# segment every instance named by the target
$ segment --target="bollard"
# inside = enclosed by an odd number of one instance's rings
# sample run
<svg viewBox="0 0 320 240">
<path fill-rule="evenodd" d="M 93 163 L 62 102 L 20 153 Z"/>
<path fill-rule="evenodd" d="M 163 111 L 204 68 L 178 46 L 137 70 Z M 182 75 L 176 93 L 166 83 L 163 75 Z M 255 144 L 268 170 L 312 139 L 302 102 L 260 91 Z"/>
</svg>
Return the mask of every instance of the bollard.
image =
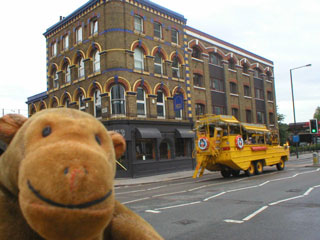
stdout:
<svg viewBox="0 0 320 240">
<path fill-rule="evenodd" d="M 313 155 L 313 165 L 318 165 L 319 163 L 319 157 L 317 152 L 314 152 Z"/>
</svg>

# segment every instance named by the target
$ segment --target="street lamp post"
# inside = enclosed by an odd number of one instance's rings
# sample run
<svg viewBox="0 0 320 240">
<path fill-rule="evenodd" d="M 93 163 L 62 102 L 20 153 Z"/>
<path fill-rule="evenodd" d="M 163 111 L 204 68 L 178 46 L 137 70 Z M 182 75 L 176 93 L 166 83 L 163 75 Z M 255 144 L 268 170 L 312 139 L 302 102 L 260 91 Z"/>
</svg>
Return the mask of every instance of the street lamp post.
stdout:
<svg viewBox="0 0 320 240">
<path fill-rule="evenodd" d="M 295 109 L 294 96 L 293 85 L 292 76 L 292 72 L 293 70 L 305 67 L 310 67 L 311 65 L 312 64 L 309 64 L 305 65 L 298 67 L 290 69 L 290 78 L 291 84 L 292 100 L 293 107 L 294 123 L 294 132 L 295 136 L 297 134 L 296 125 L 296 118 Z M 298 149 L 298 142 L 296 142 L 296 154 L 297 158 L 299 158 Z"/>
</svg>

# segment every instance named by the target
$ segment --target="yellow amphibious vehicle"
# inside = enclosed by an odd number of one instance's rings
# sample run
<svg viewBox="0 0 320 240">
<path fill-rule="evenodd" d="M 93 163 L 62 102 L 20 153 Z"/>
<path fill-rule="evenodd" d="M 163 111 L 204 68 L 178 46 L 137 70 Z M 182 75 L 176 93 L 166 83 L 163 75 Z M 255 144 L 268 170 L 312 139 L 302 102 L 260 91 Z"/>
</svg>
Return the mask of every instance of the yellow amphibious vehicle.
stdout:
<svg viewBox="0 0 320 240">
<path fill-rule="evenodd" d="M 220 171 L 223 177 L 238 176 L 241 170 L 245 172 L 247 176 L 255 174 L 259 174 L 263 172 L 263 166 L 269 166 L 276 165 L 278 170 L 283 170 L 285 166 L 285 162 L 289 159 L 289 145 L 279 146 L 277 134 L 267 129 L 265 125 L 257 124 L 241 123 L 234 116 L 220 115 L 206 115 L 198 121 L 196 125 L 196 137 L 195 146 L 197 165 L 193 177 L 201 177 L 205 169 L 212 171 Z"/>
</svg>

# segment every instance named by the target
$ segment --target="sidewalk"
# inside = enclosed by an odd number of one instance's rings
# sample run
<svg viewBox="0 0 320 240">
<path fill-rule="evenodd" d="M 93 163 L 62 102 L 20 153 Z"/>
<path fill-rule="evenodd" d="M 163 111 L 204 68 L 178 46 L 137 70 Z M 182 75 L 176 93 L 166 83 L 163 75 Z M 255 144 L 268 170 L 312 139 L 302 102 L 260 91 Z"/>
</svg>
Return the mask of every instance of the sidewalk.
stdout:
<svg viewBox="0 0 320 240">
<path fill-rule="evenodd" d="M 115 186 L 135 185 L 142 184 L 160 182 L 179 179 L 188 178 L 192 178 L 194 171 L 195 170 L 188 170 L 186 171 L 182 171 L 169 173 L 150 176 L 145 177 L 133 178 L 119 178 L 115 179 Z M 291 155 L 289 161 L 291 160 L 293 161 L 297 161 L 309 158 L 313 159 L 312 158 L 312 153 L 307 153 L 303 154 L 299 154 L 299 159 L 297 159 L 296 155 Z M 208 174 L 212 174 L 214 172 L 206 171 L 205 170 L 204 175 Z M 313 166 L 312 163 L 307 167 L 320 167 L 320 166 Z"/>
</svg>

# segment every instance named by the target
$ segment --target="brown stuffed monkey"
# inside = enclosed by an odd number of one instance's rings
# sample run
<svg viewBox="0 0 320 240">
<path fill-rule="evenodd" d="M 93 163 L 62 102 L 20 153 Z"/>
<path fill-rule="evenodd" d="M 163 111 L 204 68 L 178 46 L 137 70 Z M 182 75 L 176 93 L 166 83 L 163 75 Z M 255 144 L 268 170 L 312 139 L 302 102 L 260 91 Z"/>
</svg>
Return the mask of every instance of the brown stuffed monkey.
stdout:
<svg viewBox="0 0 320 240">
<path fill-rule="evenodd" d="M 0 240 L 7 240 L 104 240 L 109 239 L 154 240 L 163 239 L 147 222 L 126 207 L 115 200 L 114 183 L 116 164 L 115 159 L 120 157 L 125 151 L 125 141 L 120 134 L 113 132 L 108 132 L 104 126 L 92 116 L 77 110 L 65 109 L 50 109 L 41 111 L 28 119 L 20 115 L 6 115 L 0 119 L 0 139 L 8 144 L 6 151 L 0 156 Z"/>
</svg>

